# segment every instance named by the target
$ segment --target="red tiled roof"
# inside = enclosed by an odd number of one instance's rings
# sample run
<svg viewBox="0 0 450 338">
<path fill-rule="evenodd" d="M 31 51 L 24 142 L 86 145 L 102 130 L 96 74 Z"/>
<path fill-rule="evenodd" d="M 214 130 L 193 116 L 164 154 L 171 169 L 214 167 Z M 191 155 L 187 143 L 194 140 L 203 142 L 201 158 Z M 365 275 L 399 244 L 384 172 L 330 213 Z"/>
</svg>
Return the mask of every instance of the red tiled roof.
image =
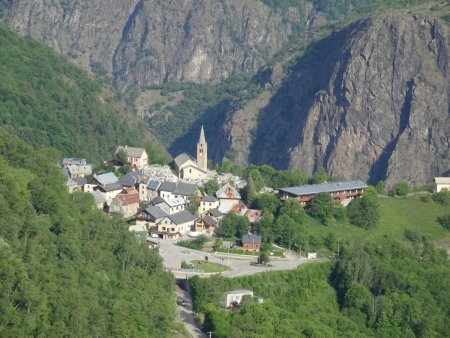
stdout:
<svg viewBox="0 0 450 338">
<path fill-rule="evenodd" d="M 119 194 L 118 197 L 121 202 L 122 205 L 125 206 L 133 204 L 139 203 L 139 194 Z"/>
<path fill-rule="evenodd" d="M 121 190 L 121 194 L 138 194 L 138 192 L 135 188 L 131 187 L 123 187 L 122 192 Z"/>
</svg>

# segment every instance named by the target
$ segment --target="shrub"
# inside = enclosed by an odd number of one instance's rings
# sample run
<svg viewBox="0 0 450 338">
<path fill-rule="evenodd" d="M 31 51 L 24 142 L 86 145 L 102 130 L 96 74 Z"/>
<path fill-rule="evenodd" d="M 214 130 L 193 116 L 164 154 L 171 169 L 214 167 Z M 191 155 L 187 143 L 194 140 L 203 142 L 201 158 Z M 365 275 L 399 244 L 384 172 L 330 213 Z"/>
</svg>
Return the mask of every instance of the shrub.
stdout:
<svg viewBox="0 0 450 338">
<path fill-rule="evenodd" d="M 392 197 L 399 196 L 407 196 L 408 193 L 410 189 L 408 183 L 405 181 L 401 182 L 400 182 L 394 185 L 392 189 L 390 190 L 388 195 Z"/>
<path fill-rule="evenodd" d="M 437 218 L 438 222 L 445 228 L 449 230 L 450 230 L 450 213 L 449 213 L 445 215 Z"/>
<path fill-rule="evenodd" d="M 446 189 L 442 189 L 441 191 L 433 194 L 433 201 L 435 201 L 437 203 L 444 205 L 450 205 L 450 191 L 449 191 Z"/>
</svg>

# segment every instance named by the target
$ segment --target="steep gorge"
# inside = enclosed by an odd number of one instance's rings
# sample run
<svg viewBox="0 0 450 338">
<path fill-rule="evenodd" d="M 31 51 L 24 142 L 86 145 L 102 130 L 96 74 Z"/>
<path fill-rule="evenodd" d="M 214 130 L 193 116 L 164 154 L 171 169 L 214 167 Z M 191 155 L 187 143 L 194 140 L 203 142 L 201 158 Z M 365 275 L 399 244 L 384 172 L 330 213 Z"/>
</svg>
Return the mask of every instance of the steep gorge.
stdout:
<svg viewBox="0 0 450 338">
<path fill-rule="evenodd" d="M 414 184 L 422 184 L 436 175 L 448 173 L 450 167 L 449 64 L 449 29 L 436 20 L 417 17 L 382 14 L 374 17 L 354 22 L 345 28 L 310 46 L 288 77 L 272 97 L 268 105 L 259 111 L 256 137 L 250 147 L 243 149 L 252 163 L 269 163 L 279 168 L 298 167 L 310 173 L 324 167 L 332 174 L 344 179 L 361 178 L 373 183 L 385 179 L 388 184 L 405 179 Z M 228 145 L 240 152 L 238 143 Z"/>
</svg>

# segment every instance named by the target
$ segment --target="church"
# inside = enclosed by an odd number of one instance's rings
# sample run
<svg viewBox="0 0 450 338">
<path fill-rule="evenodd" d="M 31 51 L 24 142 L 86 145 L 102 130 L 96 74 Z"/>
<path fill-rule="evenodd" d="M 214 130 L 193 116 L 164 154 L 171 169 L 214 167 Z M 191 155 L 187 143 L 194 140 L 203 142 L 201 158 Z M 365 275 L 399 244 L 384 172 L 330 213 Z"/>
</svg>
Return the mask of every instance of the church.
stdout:
<svg viewBox="0 0 450 338">
<path fill-rule="evenodd" d="M 199 140 L 197 144 L 197 158 L 195 159 L 187 153 L 183 153 L 177 156 L 174 160 L 174 168 L 175 174 L 179 179 L 187 181 L 193 181 L 206 179 L 207 175 L 207 145 L 204 133 L 203 125 L 201 128 Z"/>
</svg>

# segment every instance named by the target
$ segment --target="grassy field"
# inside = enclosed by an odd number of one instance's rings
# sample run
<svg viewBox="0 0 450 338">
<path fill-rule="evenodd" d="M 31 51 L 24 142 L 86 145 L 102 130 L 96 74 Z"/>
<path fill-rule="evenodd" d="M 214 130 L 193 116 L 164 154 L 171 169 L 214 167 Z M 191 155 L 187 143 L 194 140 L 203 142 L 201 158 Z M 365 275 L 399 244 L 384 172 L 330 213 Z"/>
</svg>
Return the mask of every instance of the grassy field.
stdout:
<svg viewBox="0 0 450 338">
<path fill-rule="evenodd" d="M 441 205 L 432 201 L 427 202 L 421 201 L 421 196 L 427 195 L 425 193 L 409 197 L 380 197 L 381 215 L 378 226 L 369 230 L 365 230 L 349 224 L 348 221 L 340 222 L 336 222 L 328 226 L 324 226 L 315 220 L 309 218 L 306 225 L 308 232 L 321 238 L 324 233 L 333 232 L 340 241 L 352 240 L 361 241 L 372 240 L 378 242 L 388 239 L 405 240 L 405 232 L 408 230 L 416 232 L 429 238 L 434 241 L 440 246 L 447 249 L 450 247 L 450 232 L 442 227 L 437 221 L 437 217 L 450 212 L 450 207 Z"/>
<path fill-rule="evenodd" d="M 213 273 L 227 271 L 231 269 L 228 266 L 217 263 L 211 263 L 211 262 L 196 260 L 194 260 L 191 262 L 195 269 L 204 270 L 205 273 Z"/>
</svg>

